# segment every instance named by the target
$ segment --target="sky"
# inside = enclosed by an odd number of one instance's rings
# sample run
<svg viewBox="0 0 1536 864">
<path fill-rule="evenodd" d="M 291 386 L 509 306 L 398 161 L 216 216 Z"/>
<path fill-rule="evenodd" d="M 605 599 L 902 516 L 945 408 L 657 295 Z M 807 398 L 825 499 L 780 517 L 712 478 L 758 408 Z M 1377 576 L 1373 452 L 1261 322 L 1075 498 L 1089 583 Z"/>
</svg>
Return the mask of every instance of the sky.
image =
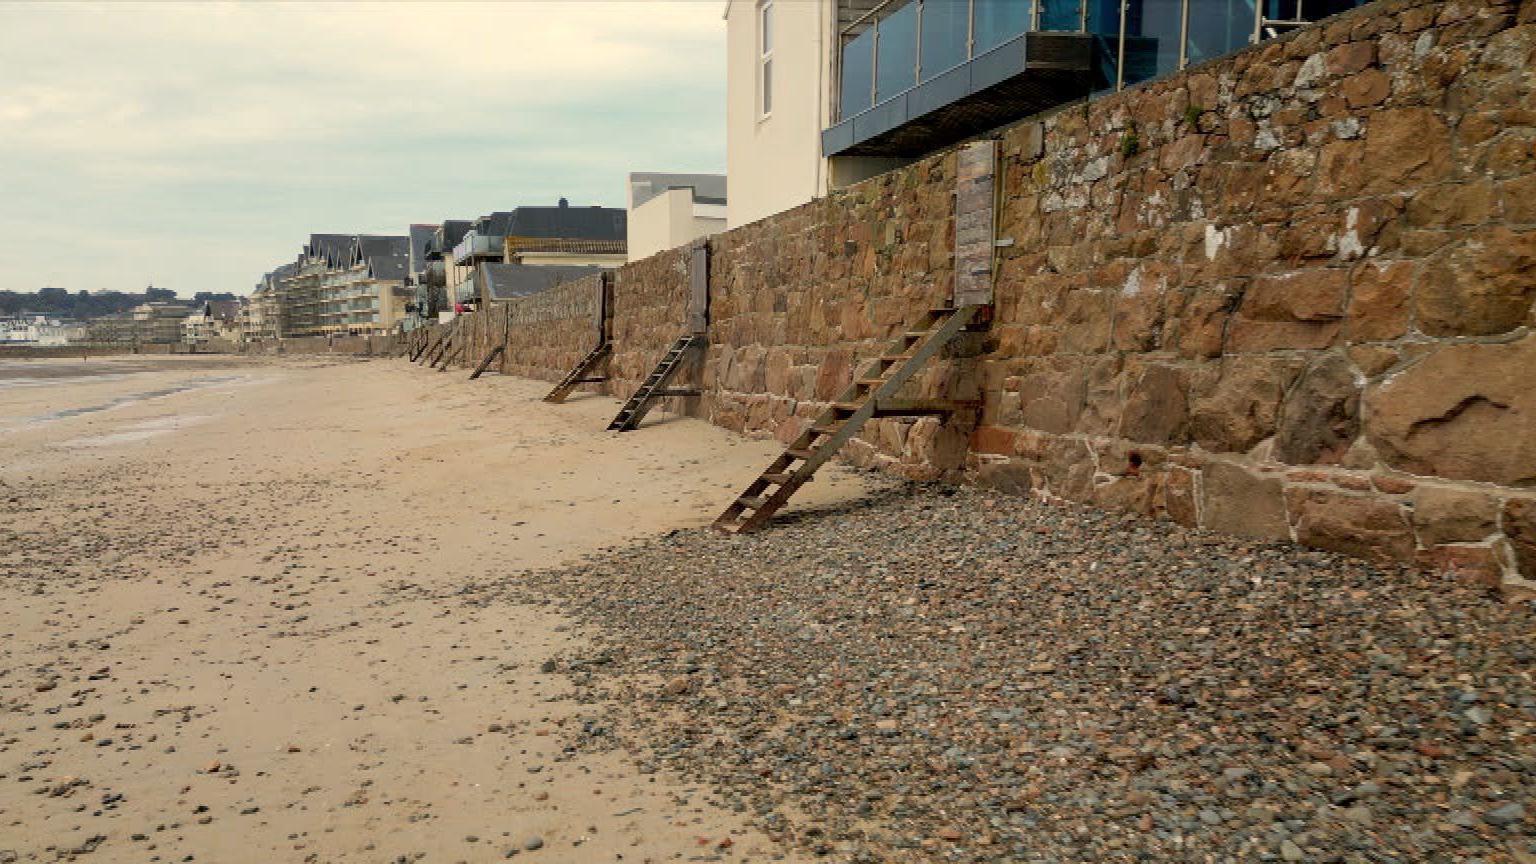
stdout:
<svg viewBox="0 0 1536 864">
<path fill-rule="evenodd" d="M 722 0 L 509 0 L 505 2 L 247 2 L 80 3 L 0 0 L 0 290 L 141 291 L 150 283 L 188 297 L 199 291 L 248 293 L 263 273 L 294 258 L 310 233 L 405 233 L 407 225 L 476 216 L 525 204 L 624 205 L 630 171 L 724 172 L 725 31 Z"/>
</svg>

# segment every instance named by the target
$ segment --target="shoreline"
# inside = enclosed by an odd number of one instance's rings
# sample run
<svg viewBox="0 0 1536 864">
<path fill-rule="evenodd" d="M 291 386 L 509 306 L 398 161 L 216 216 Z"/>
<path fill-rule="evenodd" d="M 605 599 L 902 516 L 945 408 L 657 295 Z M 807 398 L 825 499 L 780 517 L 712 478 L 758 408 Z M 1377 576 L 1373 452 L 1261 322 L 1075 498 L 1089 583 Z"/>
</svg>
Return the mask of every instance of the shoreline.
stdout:
<svg viewBox="0 0 1536 864">
<path fill-rule="evenodd" d="M 31 862 L 66 856 L 146 860 L 499 861 L 510 852 L 545 861 L 664 860 L 709 852 L 734 860 L 766 860 L 782 851 L 698 787 L 669 774 L 644 772 L 620 751 L 565 749 L 597 715 L 546 662 L 585 645 L 566 619 L 543 607 L 466 611 L 453 593 L 469 581 L 570 562 L 641 536 L 702 524 L 774 445 L 742 440 L 701 423 L 657 415 L 643 431 L 613 438 L 597 420 L 617 403 L 585 395 L 557 408 L 539 403 L 545 383 L 497 377 L 463 389 L 414 366 L 307 358 L 238 364 L 242 378 L 0 432 L 0 635 L 0 848 Z M 94 406 L 124 395 L 172 389 L 209 371 L 175 358 L 162 367 L 46 388 L 0 390 L 4 413 Z M 863 480 L 839 470 L 816 493 L 826 501 L 857 495 Z M 433 597 L 412 597 L 405 585 L 424 586 Z"/>
</svg>

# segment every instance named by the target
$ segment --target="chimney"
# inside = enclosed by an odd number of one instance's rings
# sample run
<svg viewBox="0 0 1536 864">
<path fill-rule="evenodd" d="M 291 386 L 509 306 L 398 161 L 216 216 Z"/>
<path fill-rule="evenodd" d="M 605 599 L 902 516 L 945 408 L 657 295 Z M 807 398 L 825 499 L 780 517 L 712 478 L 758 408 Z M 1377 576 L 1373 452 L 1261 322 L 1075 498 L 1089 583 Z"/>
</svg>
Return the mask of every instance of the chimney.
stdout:
<svg viewBox="0 0 1536 864">
<path fill-rule="evenodd" d="M 569 204 L 568 200 L 562 196 L 558 201 L 558 206 L 563 209 L 568 208 Z"/>
</svg>

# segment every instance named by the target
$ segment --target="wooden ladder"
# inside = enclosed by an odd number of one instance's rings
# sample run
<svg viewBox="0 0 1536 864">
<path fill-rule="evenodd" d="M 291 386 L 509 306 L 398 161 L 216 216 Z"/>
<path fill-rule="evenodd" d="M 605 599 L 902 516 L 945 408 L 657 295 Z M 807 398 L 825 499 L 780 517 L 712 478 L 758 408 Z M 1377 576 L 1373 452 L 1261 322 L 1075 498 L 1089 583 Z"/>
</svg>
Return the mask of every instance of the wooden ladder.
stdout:
<svg viewBox="0 0 1536 864">
<path fill-rule="evenodd" d="M 454 328 L 450 324 L 445 330 L 419 358 L 418 362 L 425 366 L 434 366 L 441 351 L 446 351 L 454 334 Z"/>
<path fill-rule="evenodd" d="M 490 364 L 504 352 L 506 347 L 505 342 L 492 348 L 481 361 L 469 378 L 469 380 L 477 380 L 489 368 Z"/>
<path fill-rule="evenodd" d="M 448 369 L 450 364 L 457 360 L 466 350 L 466 344 L 462 341 L 458 346 L 454 347 L 451 351 L 445 352 L 441 359 L 441 364 L 436 371 L 444 372 Z"/>
<path fill-rule="evenodd" d="M 621 432 L 636 429 L 656 400 L 663 397 L 698 395 L 698 389 L 678 388 L 668 388 L 668 383 L 683 364 L 683 360 L 692 349 L 704 346 L 705 340 L 703 336 L 691 333 L 678 338 L 650 375 L 625 403 L 608 427 L 609 431 Z"/>
<path fill-rule="evenodd" d="M 410 362 L 419 362 L 427 352 L 435 343 L 433 336 L 429 328 L 426 328 L 417 346 L 410 357 Z"/>
<path fill-rule="evenodd" d="M 979 407 L 979 400 L 896 400 L 896 394 L 931 358 L 975 320 L 981 306 L 974 305 L 951 309 L 931 309 L 918 327 L 903 334 L 848 387 L 714 522 L 714 528 L 730 533 L 749 533 L 762 527 L 814 473 L 854 437 L 871 417 L 882 416 L 943 415 Z"/>
<path fill-rule="evenodd" d="M 586 383 L 599 383 L 608 380 L 606 376 L 595 376 L 591 374 L 605 359 L 611 357 L 612 347 L 610 342 L 604 341 L 583 357 L 573 369 L 543 398 L 544 402 L 557 404 L 562 403 L 576 386 Z"/>
</svg>

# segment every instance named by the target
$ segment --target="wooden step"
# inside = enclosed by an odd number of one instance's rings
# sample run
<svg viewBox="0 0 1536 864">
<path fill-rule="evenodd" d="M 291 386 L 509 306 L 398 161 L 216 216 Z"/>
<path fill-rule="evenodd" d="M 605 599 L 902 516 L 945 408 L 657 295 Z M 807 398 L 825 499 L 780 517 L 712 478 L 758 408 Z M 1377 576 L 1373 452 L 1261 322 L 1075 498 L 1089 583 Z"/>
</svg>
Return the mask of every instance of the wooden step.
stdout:
<svg viewBox="0 0 1536 864">
<path fill-rule="evenodd" d="M 981 406 L 981 400 L 917 399 L 887 399 L 878 401 L 873 417 L 944 415 L 962 411 L 978 410 Z"/>
<path fill-rule="evenodd" d="M 793 472 L 780 470 L 765 472 L 748 489 L 753 492 L 764 489 L 767 483 L 792 484 L 769 496 L 745 495 L 723 511 L 713 524 L 720 530 L 735 533 L 746 533 L 760 528 L 781 508 L 798 485 L 809 481 L 819 467 L 838 453 L 860 430 L 868 417 L 898 414 L 946 414 L 978 405 L 975 401 L 931 399 L 923 400 L 884 400 L 871 404 L 876 395 L 870 388 L 890 393 L 904 385 L 955 336 L 974 321 L 982 307 L 969 305 L 958 310 L 934 310 L 932 320 L 938 325 L 932 330 L 907 331 L 904 338 L 919 342 L 910 347 L 910 353 L 882 356 L 882 362 L 894 364 L 879 378 L 857 378 L 829 408 L 829 413 L 808 429 L 806 439 L 816 441 L 814 448 L 788 448 L 774 465 L 782 465 L 785 458 L 804 460 Z"/>
<path fill-rule="evenodd" d="M 697 388 L 671 388 L 667 386 L 672 376 L 683 367 L 682 358 L 688 351 L 702 346 L 702 337 L 690 333 L 676 339 L 661 360 L 626 403 L 624 407 L 609 425 L 609 430 L 628 431 L 638 428 L 654 400 L 671 396 L 690 396 L 699 395 Z"/>
</svg>

